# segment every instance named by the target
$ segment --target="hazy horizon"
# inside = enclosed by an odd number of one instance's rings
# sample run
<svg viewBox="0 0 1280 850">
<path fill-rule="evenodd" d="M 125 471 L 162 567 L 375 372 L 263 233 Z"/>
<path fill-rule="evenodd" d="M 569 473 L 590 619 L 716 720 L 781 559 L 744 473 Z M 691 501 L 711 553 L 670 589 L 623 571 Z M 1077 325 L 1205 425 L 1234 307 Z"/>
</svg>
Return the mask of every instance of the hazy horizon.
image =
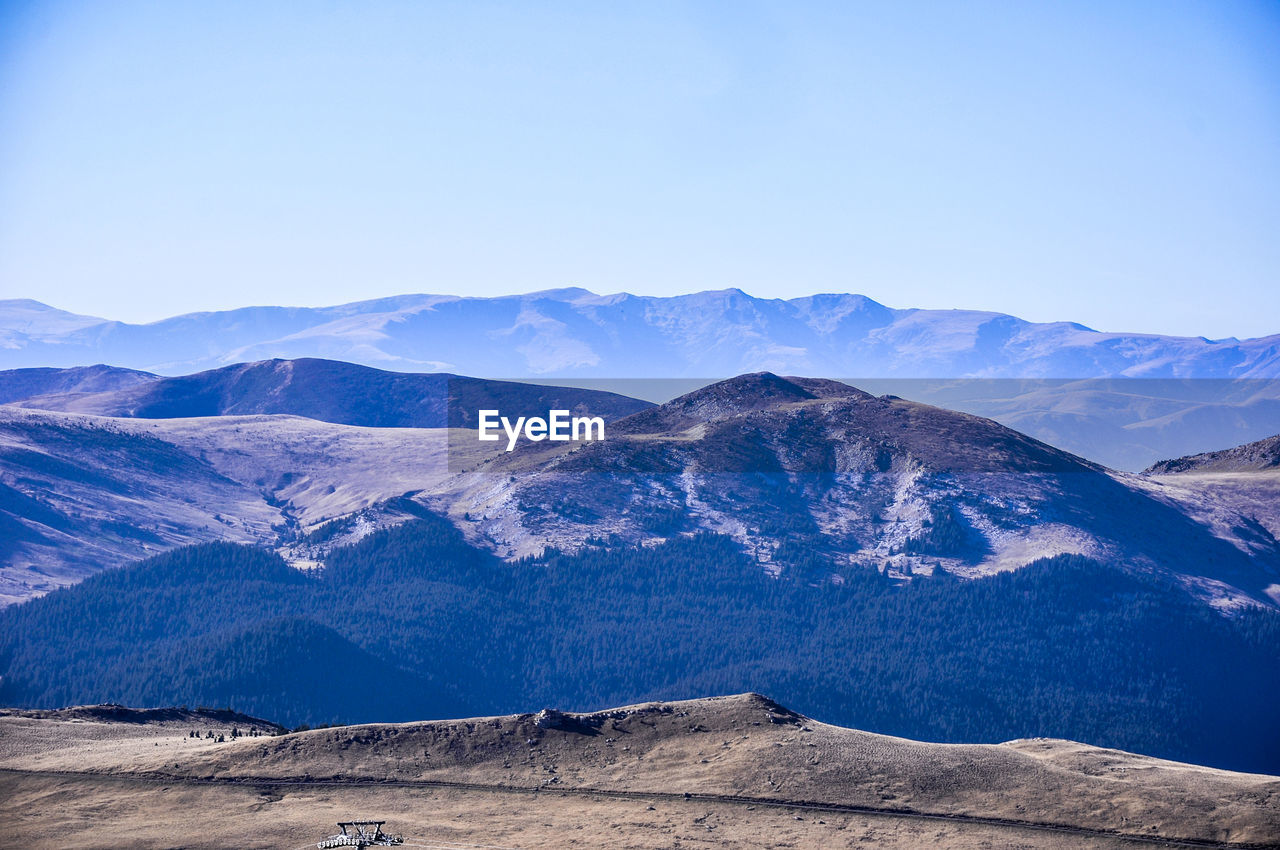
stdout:
<svg viewBox="0 0 1280 850">
<path fill-rule="evenodd" d="M 468 299 L 490 299 L 524 297 L 576 289 L 598 298 L 621 296 L 662 298 L 674 298 L 733 291 L 758 299 L 792 301 L 821 296 L 853 296 L 867 298 L 893 310 L 914 310 L 934 312 L 970 312 L 1008 315 L 1039 324 L 1077 324 L 1091 331 L 1107 334 L 1111 333 L 1204 338 L 1216 341 L 1259 339 L 1280 334 L 1280 329 L 1250 337 L 1235 335 L 1223 337 L 1211 337 L 1205 334 L 1180 334 L 1155 331 L 1138 331 L 1126 328 L 1096 328 L 1069 318 L 1052 319 L 1045 322 L 1039 322 L 999 310 L 988 310 L 958 306 L 948 307 L 883 303 L 860 292 L 809 292 L 768 299 L 735 286 L 668 295 L 648 295 L 632 292 L 597 292 L 585 287 L 555 287 L 524 292 L 509 292 L 490 295 L 473 295 L 445 292 L 410 291 L 324 303 L 247 303 L 215 309 L 186 311 L 136 321 L 114 315 L 83 312 L 37 298 L 22 296 L 7 297 L 0 300 L 37 302 L 47 307 L 81 316 L 134 325 L 146 325 L 184 316 L 258 308 L 319 309 L 379 301 L 421 297 L 434 297 Z"/>
<path fill-rule="evenodd" d="M 1275 333 L 1280 307 L 1280 62 L 1280 8 L 1265 2 L 1077 4 L 1068 7 L 922 4 L 849 7 L 838 3 L 665 3 L 628 6 L 373 3 L 367 4 L 151 4 L 125 1 L 85 6 L 12 2 L 0 9 L 0 297 L 29 297 L 76 312 L 136 322 L 251 303 L 317 305 L 423 290 L 490 295 L 572 286 L 659 296 L 736 287 L 768 299 L 812 292 L 856 292 L 893 306 L 990 310 L 1037 321 L 1074 321 L 1096 329 L 1241 339 Z"/>
</svg>

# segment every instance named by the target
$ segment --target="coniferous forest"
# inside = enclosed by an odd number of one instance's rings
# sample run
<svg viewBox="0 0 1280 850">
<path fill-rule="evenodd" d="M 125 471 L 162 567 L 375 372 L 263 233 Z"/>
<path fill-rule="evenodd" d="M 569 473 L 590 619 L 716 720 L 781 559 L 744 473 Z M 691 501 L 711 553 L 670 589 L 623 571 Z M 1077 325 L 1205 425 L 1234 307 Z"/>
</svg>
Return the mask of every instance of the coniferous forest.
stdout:
<svg viewBox="0 0 1280 850">
<path fill-rule="evenodd" d="M 452 525 L 430 515 L 333 551 L 317 574 L 300 573 L 266 550 L 222 543 L 179 549 L 0 612 L 0 704 L 43 707 L 102 702 L 229 707 L 290 725 L 421 719 L 531 711 L 546 706 L 583 710 L 641 701 L 756 690 L 818 720 L 925 740 L 979 742 L 1045 735 L 1242 770 L 1280 772 L 1280 732 L 1275 722 L 1280 693 L 1280 613 L 1255 609 L 1225 617 L 1169 583 L 1077 556 L 1061 556 L 990 578 L 961 582 L 941 572 L 903 584 L 872 570 L 841 573 L 796 568 L 772 578 L 727 538 L 702 533 L 650 548 L 595 547 L 507 564 L 469 545 Z"/>
</svg>

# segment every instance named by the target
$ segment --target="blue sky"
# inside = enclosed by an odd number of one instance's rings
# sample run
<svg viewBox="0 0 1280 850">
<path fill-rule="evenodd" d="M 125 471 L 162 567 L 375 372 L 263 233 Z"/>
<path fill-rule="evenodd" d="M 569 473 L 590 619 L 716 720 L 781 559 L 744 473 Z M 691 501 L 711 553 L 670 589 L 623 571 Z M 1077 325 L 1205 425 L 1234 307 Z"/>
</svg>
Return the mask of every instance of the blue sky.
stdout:
<svg viewBox="0 0 1280 850">
<path fill-rule="evenodd" d="M 760 297 L 790 297 L 822 291 L 857 291 L 893 306 L 982 308 L 1043 320 L 1073 319 L 1101 329 L 1244 337 L 1280 332 L 1280 5 L 1274 2 L 938 3 L 448 3 L 54 3 L 0 6 L 0 297 L 31 297 L 71 310 L 134 321 L 249 304 L 327 304 L 408 291 L 489 295 L 575 285 L 602 292 L 669 294 L 736 286 Z"/>
</svg>

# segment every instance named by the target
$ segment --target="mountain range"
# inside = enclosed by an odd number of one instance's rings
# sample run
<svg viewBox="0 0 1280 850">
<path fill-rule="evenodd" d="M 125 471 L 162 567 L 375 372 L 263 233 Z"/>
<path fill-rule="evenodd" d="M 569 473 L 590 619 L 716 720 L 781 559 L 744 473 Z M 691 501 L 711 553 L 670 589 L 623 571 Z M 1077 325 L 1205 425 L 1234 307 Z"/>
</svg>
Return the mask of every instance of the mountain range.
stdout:
<svg viewBox="0 0 1280 850">
<path fill-rule="evenodd" d="M 532 411 L 519 402 L 519 383 L 481 380 L 443 373 L 390 372 L 342 362 L 305 358 L 294 361 L 275 360 L 231 365 L 191 375 L 163 377 L 153 373 L 103 365 L 63 368 L 26 368 L 0 371 L 0 404 L 117 417 L 159 418 L 287 413 L 343 424 L 407 427 L 471 424 L 448 416 L 472 416 L 482 405 L 485 387 L 501 388 L 501 398 L 519 413 Z M 960 379 L 871 379 L 849 382 L 878 394 L 890 394 L 991 419 L 1116 470 L 1139 471 L 1158 461 L 1265 438 L 1280 430 L 1280 379 L 1096 379 L 1072 380 Z M 688 379 L 608 380 L 551 381 L 567 388 L 596 391 L 593 405 L 606 420 L 642 409 L 652 399 L 666 401 L 712 382 Z M 545 387 L 527 393 L 543 413 L 556 394 Z M 588 397 L 562 393 L 565 399 Z"/>
<path fill-rule="evenodd" d="M 175 317 L 139 326 L 72 314 L 30 300 L 0 301 L 0 367 L 14 367 L 0 382 L 0 403 L 44 396 L 25 405 L 146 416 L 165 409 L 161 393 L 175 391 L 191 406 L 190 387 L 141 389 L 138 384 L 201 370 L 241 368 L 242 362 L 329 359 L 398 372 L 438 372 L 575 385 L 659 403 L 732 375 L 756 371 L 829 376 L 869 390 L 985 416 L 1113 468 L 1138 472 L 1155 462 L 1264 438 L 1280 431 L 1280 335 L 1242 341 L 1098 332 L 1071 322 L 1033 323 L 998 313 L 958 310 L 892 309 L 859 295 L 822 295 L 794 300 L 756 299 L 735 289 L 669 298 L 594 294 L 578 288 L 496 298 L 409 295 L 321 308 L 256 307 Z M 110 391 L 120 397 L 74 401 L 66 396 Z M 370 394 L 360 404 L 388 408 Z M 67 367 L 59 379 L 49 373 L 52 366 Z M 162 406 L 148 411 L 137 396 Z"/>
<path fill-rule="evenodd" d="M 894 309 L 855 294 L 816 295 L 788 300 L 755 298 L 735 288 L 673 297 L 597 294 L 575 288 L 493 298 L 407 295 L 319 308 L 259 307 L 185 315 L 139 325 L 73 314 L 30 300 L 0 301 L 0 368 L 78 366 L 102 363 L 172 375 L 248 361 L 313 357 L 342 360 L 400 371 L 448 371 L 490 377 L 696 378 L 707 381 L 753 371 L 865 378 L 1280 378 L 1280 335 L 1244 340 L 1100 332 L 1072 322 L 1033 323 L 1001 313 L 961 310 Z"/>
<path fill-rule="evenodd" d="M 1270 444 L 1241 450 L 1225 468 L 1203 459 L 1139 474 L 1116 471 L 986 418 L 828 379 L 753 372 L 705 385 L 659 404 L 584 388 L 393 372 L 326 360 L 262 361 L 169 378 L 116 367 L 0 373 L 0 554 L 5 608 L 0 611 L 0 702 L 36 707 L 111 701 L 143 705 L 227 705 L 292 724 L 501 714 L 535 704 L 583 708 L 749 690 L 772 694 L 817 718 L 888 734 L 959 743 L 1051 735 L 1237 769 L 1280 770 L 1273 706 L 1280 697 L 1280 474 L 1266 462 Z M 519 441 L 513 450 L 477 440 L 475 409 L 483 404 L 517 415 L 561 407 L 607 418 L 606 439 L 576 443 Z M 353 690 L 340 684 L 367 679 L 392 686 Z"/>
<path fill-rule="evenodd" d="M 651 404 L 598 391 L 463 378 L 442 374 L 417 375 L 386 372 L 348 364 L 313 360 L 250 364 L 187 377 L 165 379 L 125 370 L 20 370 L 0 373 L 0 393 L 51 392 L 22 402 L 105 414 L 55 413 L 0 404 L 0 564 L 0 601 L 8 603 L 73 582 L 90 572 L 128 562 L 178 545 L 217 540 L 276 544 L 323 520 L 344 516 L 364 533 L 379 523 L 408 519 L 399 497 L 439 482 L 447 471 L 447 427 L 473 426 L 477 409 L 500 403 L 508 413 L 545 415 L 549 408 L 589 411 L 609 422 Z M 377 504 L 376 518 L 360 519 Z"/>
<path fill-rule="evenodd" d="M 841 382 L 755 373 L 712 384 L 660 405 L 589 390 L 437 375 L 391 373 L 326 360 L 251 363 L 184 377 L 143 379 L 121 372 L 122 390 L 50 393 L 0 408 L 0 517 L 7 530 L 0 580 L 5 601 L 17 601 L 76 581 L 92 572 L 184 544 L 221 540 L 269 545 L 300 567 L 323 564 L 328 550 L 430 511 L 449 518 L 472 544 L 509 560 L 536 555 L 549 547 L 572 552 L 601 541 L 638 546 L 700 531 L 726 535 L 769 571 L 798 569 L 821 577 L 853 568 L 877 570 L 904 580 L 941 570 L 970 579 L 1062 554 L 1084 555 L 1170 576 L 1195 595 L 1221 607 L 1273 604 L 1280 584 L 1280 535 L 1266 473 L 1214 484 L 1213 499 L 1186 477 L 1119 474 L 986 419 L 886 395 L 875 396 Z M 609 422 L 609 439 L 595 444 L 525 443 L 510 453 L 476 440 L 475 413 L 480 404 L 515 413 L 543 413 L 554 405 L 598 415 Z M 41 372 L 40 379 L 64 389 L 76 379 Z M 34 377 L 10 371 L 8 385 L 35 386 Z"/>
</svg>

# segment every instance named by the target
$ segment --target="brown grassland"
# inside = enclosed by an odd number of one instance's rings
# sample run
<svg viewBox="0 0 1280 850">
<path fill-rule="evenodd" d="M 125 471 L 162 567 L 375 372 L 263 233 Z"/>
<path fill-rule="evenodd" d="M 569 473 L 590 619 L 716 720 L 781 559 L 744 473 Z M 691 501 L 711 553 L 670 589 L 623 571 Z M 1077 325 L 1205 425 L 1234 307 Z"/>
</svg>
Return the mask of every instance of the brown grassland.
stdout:
<svg viewBox="0 0 1280 850">
<path fill-rule="evenodd" d="M 341 819 L 379 819 L 413 846 L 468 848 L 839 848 L 843 847 L 1074 848 L 1137 846 L 1280 846 L 1280 779 L 1187 765 L 1057 740 L 1025 740 L 996 745 L 929 744 L 830 726 L 799 716 L 756 694 L 682 702 L 652 703 L 589 714 L 549 714 L 341 727 L 278 735 L 264 722 L 255 725 L 264 735 L 219 741 L 190 735 L 253 728 L 252 720 L 189 711 L 145 712 L 93 709 L 0 712 L 0 809 L 6 848 L 299 848 L 316 845 Z"/>
</svg>

